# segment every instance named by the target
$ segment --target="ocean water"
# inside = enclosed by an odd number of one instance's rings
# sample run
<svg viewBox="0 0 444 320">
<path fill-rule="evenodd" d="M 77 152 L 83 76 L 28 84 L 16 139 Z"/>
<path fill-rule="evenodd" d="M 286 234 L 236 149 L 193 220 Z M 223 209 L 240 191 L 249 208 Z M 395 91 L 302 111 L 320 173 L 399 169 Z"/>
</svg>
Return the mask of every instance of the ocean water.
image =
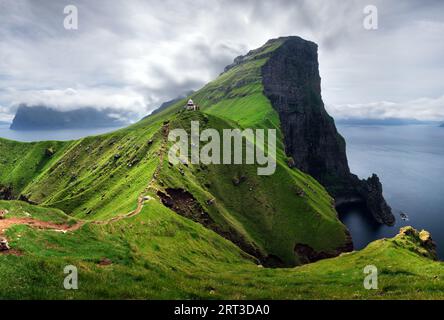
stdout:
<svg viewBox="0 0 444 320">
<path fill-rule="evenodd" d="M 361 178 L 366 178 L 374 172 L 378 174 L 383 184 L 385 198 L 392 208 L 397 220 L 395 227 L 379 226 L 360 207 L 352 207 L 340 212 L 341 219 L 347 226 L 351 232 L 356 249 L 361 249 L 373 240 L 396 235 L 400 227 L 410 225 L 420 230 L 424 229 L 431 232 L 433 238 L 438 245 L 438 254 L 442 260 L 444 256 L 444 128 L 418 125 L 404 126 L 348 126 L 342 125 L 337 128 L 347 141 L 347 153 L 351 170 Z M 403 221 L 400 216 L 401 211 L 408 215 L 409 221 Z"/>
<path fill-rule="evenodd" d="M 117 130 L 120 128 L 112 127 L 108 127 L 88 129 L 73 129 L 51 130 L 40 130 L 20 131 L 10 130 L 8 125 L 0 125 L 0 138 L 2 138 L 19 141 L 25 142 L 42 141 L 50 140 L 65 141 L 73 140 L 93 135 L 97 135 Z"/>
</svg>

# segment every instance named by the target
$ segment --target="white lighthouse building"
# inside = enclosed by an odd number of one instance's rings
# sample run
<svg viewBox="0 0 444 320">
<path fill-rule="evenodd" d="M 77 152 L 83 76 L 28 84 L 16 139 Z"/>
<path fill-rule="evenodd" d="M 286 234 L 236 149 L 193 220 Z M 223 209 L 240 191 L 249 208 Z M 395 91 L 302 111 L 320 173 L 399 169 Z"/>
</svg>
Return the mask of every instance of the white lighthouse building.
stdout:
<svg viewBox="0 0 444 320">
<path fill-rule="evenodd" d="M 185 107 L 186 110 L 194 111 L 198 110 L 198 108 L 196 104 L 194 103 L 192 99 L 189 99 L 189 100 L 186 106 Z"/>
</svg>

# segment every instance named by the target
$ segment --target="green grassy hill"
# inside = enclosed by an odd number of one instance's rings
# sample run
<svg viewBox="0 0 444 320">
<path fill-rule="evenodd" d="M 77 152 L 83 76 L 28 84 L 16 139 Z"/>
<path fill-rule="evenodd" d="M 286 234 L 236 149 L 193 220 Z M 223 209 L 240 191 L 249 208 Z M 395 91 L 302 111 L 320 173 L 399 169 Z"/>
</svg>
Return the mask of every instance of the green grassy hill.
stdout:
<svg viewBox="0 0 444 320">
<path fill-rule="evenodd" d="M 378 241 L 362 251 L 292 269 L 269 269 L 262 266 L 291 267 L 336 255 L 349 248 L 350 242 L 346 228 L 338 219 L 332 198 L 315 179 L 288 165 L 278 116 L 263 93 L 260 68 L 281 42 L 275 41 L 253 52 L 245 63 L 234 66 L 190 97 L 202 108 L 199 112 L 182 111 L 185 99 L 127 128 L 111 133 L 68 142 L 21 143 L 0 139 L 0 185 L 4 198 L 24 199 L 36 205 L 13 201 L 0 201 L 0 209 L 8 210 L 7 218 L 26 215 L 39 220 L 48 219 L 61 223 L 78 223 L 80 228 L 66 232 L 37 229 L 27 225 L 15 225 L 4 232 L 15 254 L 0 254 L 0 298 L 339 298 L 370 298 L 423 297 L 444 297 L 434 284 L 443 274 L 442 264 L 432 260 L 415 235 L 403 235 L 396 239 Z M 257 176 L 255 165 L 171 165 L 167 155 L 171 143 L 166 139 L 170 131 L 179 127 L 189 131 L 191 121 L 199 121 L 201 128 L 227 129 L 234 128 L 275 128 L 278 132 L 276 172 L 270 176 Z M 362 287 L 363 269 L 368 264 L 377 265 L 381 272 L 382 287 L 377 291 L 366 291 Z M 80 290 L 74 292 L 63 290 L 63 265 L 74 264 L 80 268 Z"/>
<path fill-rule="evenodd" d="M 136 209 L 139 195 L 148 194 L 160 200 L 159 195 L 171 196 L 166 189 L 187 190 L 197 205 L 209 215 L 211 222 L 210 228 L 241 246 L 245 250 L 260 259 L 264 264 L 293 265 L 301 263 L 294 249 L 296 244 L 308 245 L 318 251 L 334 254 L 347 241 L 345 228 L 338 220 L 329 195 L 315 180 L 297 170 L 288 168 L 280 148 L 276 173 L 271 176 L 257 176 L 255 165 L 207 165 L 173 166 L 169 164 L 166 154 L 171 143 L 165 146 L 166 140 L 163 132 L 163 120 L 168 119 L 169 129 L 182 128 L 189 130 L 191 120 L 200 121 L 202 130 L 207 127 L 221 130 L 239 126 L 235 123 L 210 114 L 184 112 L 161 117 L 159 121 L 147 120 L 132 127 L 102 136 L 90 137 L 74 142 L 51 144 L 55 155 L 47 156 L 48 143 L 31 145 L 6 141 L 2 145 L 2 151 L 11 155 L 18 149 L 20 154 L 28 146 L 32 148 L 27 157 L 21 159 L 21 166 L 26 168 L 24 178 L 13 171 L 14 180 L 2 179 L 1 184 L 11 186 L 15 195 L 21 194 L 34 203 L 60 209 L 74 217 L 95 220 L 107 219 Z M 2 165 L 12 167 L 16 158 L 12 157 Z M 232 180 L 241 178 L 246 180 L 236 186 Z M 159 173 L 155 180 L 152 175 L 159 166 Z M 163 154 L 163 161 L 159 164 L 159 154 Z M 206 203 L 215 198 L 214 206 Z M 331 235 L 327 239 L 324 234 Z"/>
<path fill-rule="evenodd" d="M 12 247 L 19 251 L 20 255 L 0 254 L 0 290 L 2 299 L 118 299 L 348 299 L 444 299 L 444 270 L 442 263 L 431 260 L 427 248 L 422 244 L 418 233 L 405 232 L 395 238 L 376 241 L 362 251 L 344 254 L 338 257 L 290 269 L 273 269 L 258 267 L 255 262 L 235 245 L 199 224 L 180 216 L 153 200 L 147 203 L 140 214 L 114 223 L 100 224 L 90 223 L 75 231 L 63 233 L 46 230 L 37 230 L 28 226 L 18 225 L 9 229 L 6 233 Z M 13 216 L 22 216 L 24 212 L 35 218 L 65 222 L 70 218 L 57 210 L 39 207 L 16 201 L 0 201 L 0 208 L 8 209 Z M 76 265 L 79 273 L 79 290 L 64 290 L 63 285 L 64 275 L 63 270 L 66 265 Z M 363 288 L 364 267 L 369 264 L 377 266 L 379 273 L 378 290 L 367 290 Z"/>
<path fill-rule="evenodd" d="M 0 184 L 13 187 L 14 194 L 21 194 L 34 203 L 58 208 L 75 217 L 95 220 L 108 218 L 134 210 L 139 196 L 144 192 L 152 179 L 151 190 L 163 190 L 164 195 L 171 198 L 168 189 L 188 191 L 192 199 L 209 217 L 208 227 L 239 245 L 242 249 L 255 256 L 265 265 L 292 266 L 315 259 L 294 251 L 298 245 L 311 248 L 315 256 L 333 256 L 349 247 L 350 242 L 346 229 L 338 219 L 332 200 L 323 187 L 312 178 L 298 170 L 289 168 L 279 124 L 279 117 L 264 94 L 259 70 L 271 52 L 279 45 L 279 41 L 259 49 L 249 62 L 234 67 L 191 96 L 200 105 L 202 112 L 181 112 L 185 99 L 159 113 L 125 129 L 109 134 L 87 138 L 54 146 L 55 153 L 52 157 L 45 156 L 46 143 L 37 144 L 25 159 L 20 160 L 27 169 L 14 174 L 14 180 L 0 179 Z M 270 176 L 258 176 L 254 165 L 216 165 L 183 167 L 185 174 L 181 174 L 178 167 L 168 165 L 163 128 L 163 123 L 169 120 L 169 130 L 176 128 L 189 128 L 191 120 L 201 121 L 201 131 L 206 127 L 220 130 L 234 128 L 275 128 L 278 132 L 276 173 Z M 2 153 L 19 154 L 32 145 L 4 141 L 0 147 Z M 0 163 L 0 169 L 14 167 L 15 157 Z M 233 183 L 234 179 L 246 180 L 236 187 Z M 159 176 L 153 179 L 155 168 L 159 166 Z M 215 198 L 215 205 L 209 206 L 207 201 Z M 160 154 L 163 162 L 159 164 Z"/>
</svg>

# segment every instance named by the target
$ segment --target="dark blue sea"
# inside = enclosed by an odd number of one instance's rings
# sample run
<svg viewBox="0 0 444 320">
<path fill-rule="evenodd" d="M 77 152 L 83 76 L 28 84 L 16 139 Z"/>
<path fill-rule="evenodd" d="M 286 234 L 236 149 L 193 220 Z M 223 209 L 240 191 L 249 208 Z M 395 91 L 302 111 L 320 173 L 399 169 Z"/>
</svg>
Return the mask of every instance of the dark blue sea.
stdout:
<svg viewBox="0 0 444 320">
<path fill-rule="evenodd" d="M 437 243 L 440 259 L 444 258 L 444 128 L 432 126 L 413 125 L 407 126 L 350 126 L 342 125 L 337 128 L 347 141 L 347 153 L 351 170 L 363 179 L 376 172 L 382 180 L 386 200 L 393 209 L 397 219 L 396 227 L 391 227 L 376 225 L 359 207 L 349 208 L 340 215 L 342 220 L 348 227 L 351 232 L 356 249 L 361 249 L 375 239 L 394 236 L 402 226 L 410 225 L 420 230 L 424 229 L 430 232 Z M 408 215 L 409 221 L 403 221 L 399 215 L 401 211 Z"/>
</svg>

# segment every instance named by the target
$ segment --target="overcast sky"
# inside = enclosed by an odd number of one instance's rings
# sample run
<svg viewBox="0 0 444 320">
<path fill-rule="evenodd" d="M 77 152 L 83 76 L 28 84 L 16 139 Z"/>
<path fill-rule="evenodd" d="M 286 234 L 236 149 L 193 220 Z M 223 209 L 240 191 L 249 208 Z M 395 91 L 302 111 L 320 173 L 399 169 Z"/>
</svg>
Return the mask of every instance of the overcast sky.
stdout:
<svg viewBox="0 0 444 320">
<path fill-rule="evenodd" d="M 133 117 L 142 117 L 162 102 L 191 89 L 197 89 L 216 76 L 237 56 L 262 45 L 270 38 L 289 35 L 298 35 L 318 43 L 324 102 L 332 115 L 337 118 L 356 117 L 380 118 L 399 117 L 427 120 L 444 120 L 444 1 L 411 0 L 355 1 L 309 0 L 263 1 L 231 0 L 173 1 L 103 0 L 0 0 L 0 120 L 11 120 L 18 103 L 43 104 L 64 110 L 80 107 L 115 108 Z M 368 4 L 377 5 L 379 16 L 379 29 L 370 31 L 363 28 L 364 8 Z M 79 12 L 79 30 L 66 30 L 63 25 L 65 5 L 75 4 Z"/>
</svg>

